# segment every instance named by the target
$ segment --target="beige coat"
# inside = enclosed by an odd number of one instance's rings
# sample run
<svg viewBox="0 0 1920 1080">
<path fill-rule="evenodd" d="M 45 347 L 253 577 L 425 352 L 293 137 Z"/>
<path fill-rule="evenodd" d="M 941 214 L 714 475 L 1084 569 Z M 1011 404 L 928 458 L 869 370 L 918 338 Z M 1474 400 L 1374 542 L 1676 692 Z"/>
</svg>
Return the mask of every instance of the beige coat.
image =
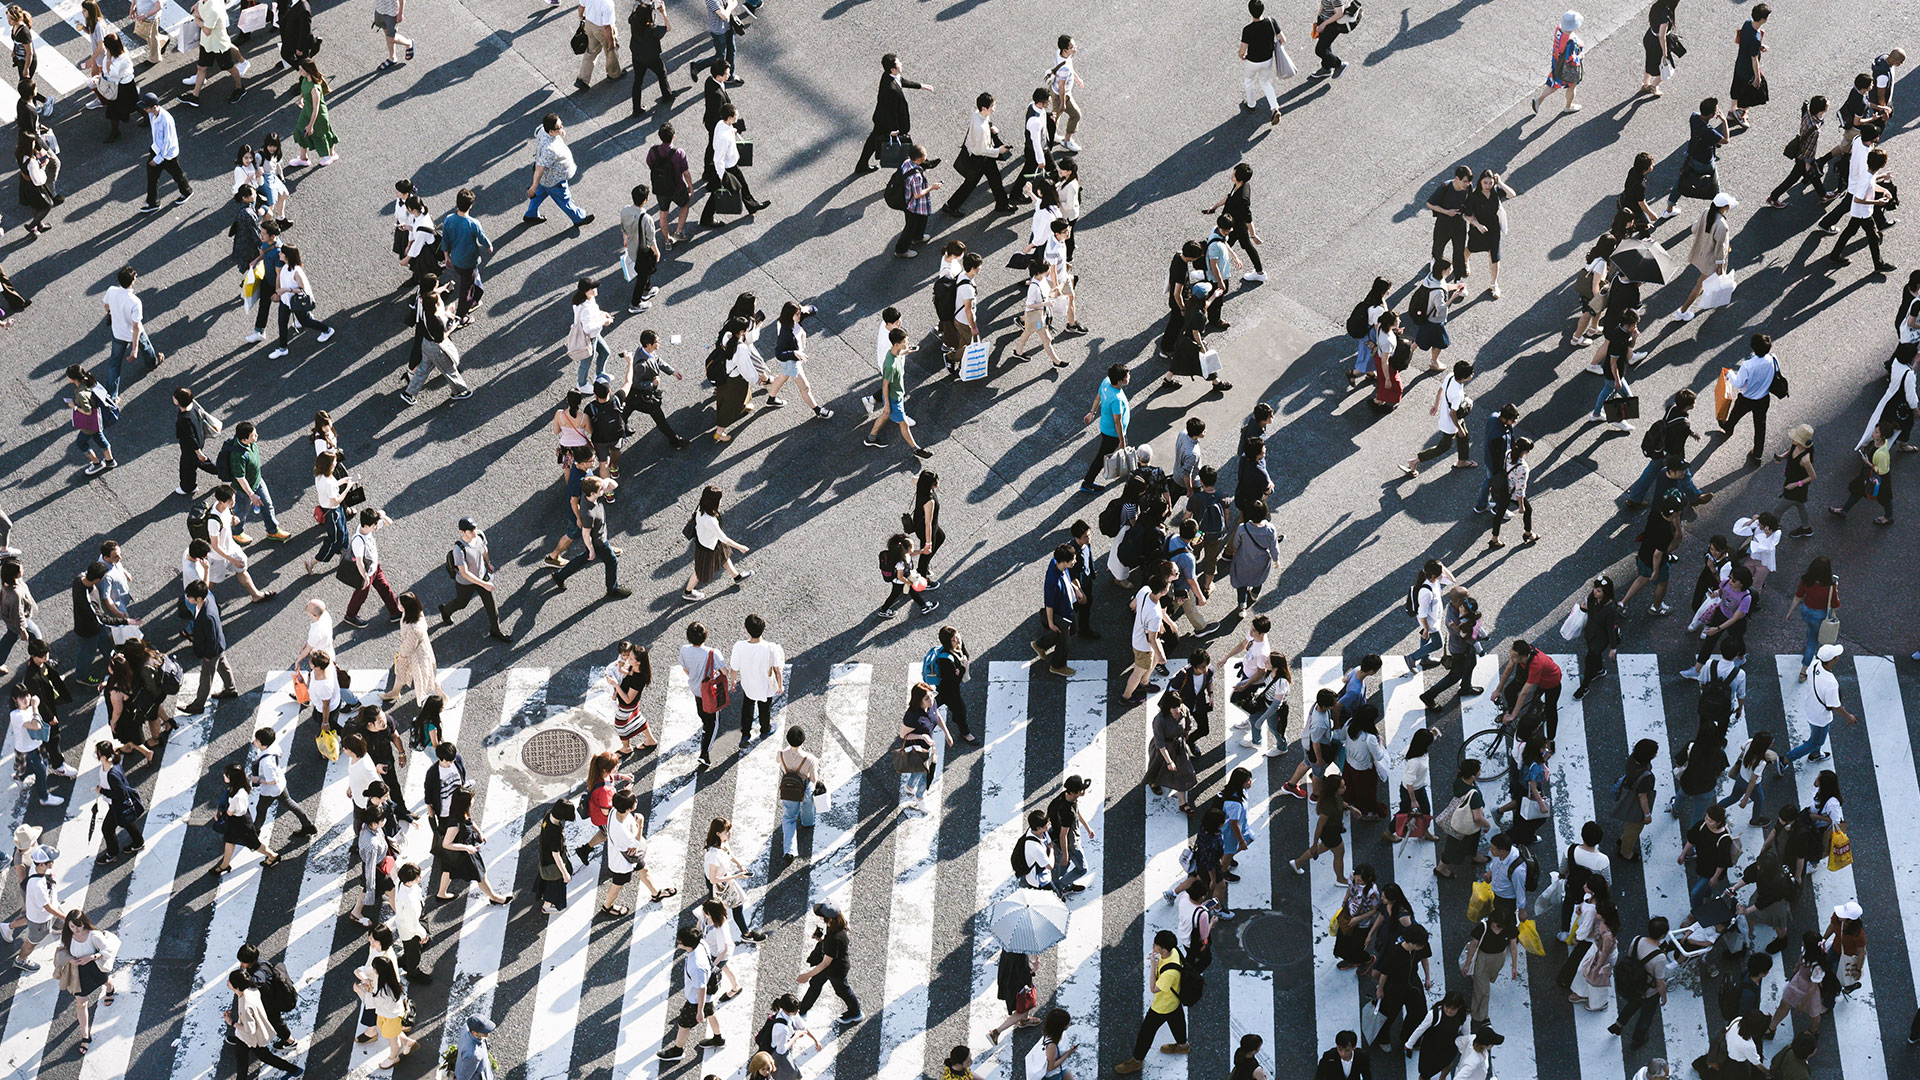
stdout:
<svg viewBox="0 0 1920 1080">
<path fill-rule="evenodd" d="M 1708 208 L 1702 212 L 1693 229 L 1693 242 L 1687 261 L 1704 275 L 1714 274 L 1720 265 L 1728 261 L 1730 253 L 1730 229 L 1725 212 L 1720 214 L 1710 230 L 1706 228 L 1707 219 L 1714 209 L 1710 203 Z"/>
<path fill-rule="evenodd" d="M 401 622 L 400 641 L 394 660 L 394 679 L 392 687 L 384 697 L 390 701 L 398 699 L 402 690 L 411 685 L 418 704 L 423 704 L 428 696 L 442 693 L 437 677 L 436 659 L 427 631 L 425 617 L 416 622 Z"/>
</svg>

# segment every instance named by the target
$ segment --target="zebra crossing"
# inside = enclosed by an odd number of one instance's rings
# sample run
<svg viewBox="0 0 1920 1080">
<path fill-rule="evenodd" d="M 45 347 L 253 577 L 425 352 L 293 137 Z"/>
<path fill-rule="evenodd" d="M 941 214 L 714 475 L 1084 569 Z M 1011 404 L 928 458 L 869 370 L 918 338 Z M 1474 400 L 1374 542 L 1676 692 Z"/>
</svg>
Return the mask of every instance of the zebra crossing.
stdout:
<svg viewBox="0 0 1920 1080">
<path fill-rule="evenodd" d="M 854 931 L 853 982 L 867 1018 L 837 1031 L 826 1003 L 812 1013 L 824 1049 L 796 1057 L 805 1080 L 934 1074 L 955 1044 L 970 1048 L 978 1075 L 1022 1079 L 1033 1032 L 987 1037 L 1004 1016 L 984 912 L 1014 887 L 1007 856 L 1029 810 L 1045 806 L 1069 774 L 1089 777 L 1086 891 L 1070 899 L 1073 933 L 1036 963 L 1041 1002 L 1074 1015 L 1075 1076 L 1099 1075 L 1127 1056 L 1147 990 L 1144 958 L 1154 931 L 1174 928 L 1161 892 L 1179 879 L 1188 819 L 1140 785 L 1152 710 L 1113 708 L 1124 669 L 1084 660 L 1062 681 L 1020 662 L 991 661 L 967 689 L 979 746 L 946 746 L 918 812 L 900 810 L 900 780 L 886 758 L 919 663 L 800 665 L 774 709 L 776 733 L 729 757 L 732 735 L 722 730 L 711 771 L 696 767 L 701 724 L 684 673 L 674 667 L 643 700 L 662 747 L 627 761 L 640 802 L 653 881 L 681 892 L 661 905 L 629 893 L 633 917 L 601 915 L 599 855 L 576 872 L 560 913 L 542 914 L 531 842 L 554 791 L 525 784 L 509 752 L 516 738 L 562 717 L 611 746 L 612 699 L 599 670 L 515 668 L 481 680 L 463 667 L 442 671 L 444 736 L 460 745 L 474 775 L 489 881 L 515 902 L 496 907 L 478 893 L 429 909 L 431 982 L 412 987 L 421 1047 L 392 1074 L 425 1077 L 458 1023 L 475 1013 L 497 1020 L 496 1055 L 513 1078 L 741 1076 L 762 1018 L 807 963 L 806 911 L 823 899 L 847 912 Z M 133 771 L 150 807 L 143 851 L 100 863 L 91 754 L 64 808 L 27 807 L 16 784 L 0 792 L 0 819 L 39 823 L 58 850 L 56 896 L 121 937 L 115 1004 L 97 1007 L 90 1052 L 79 1055 L 72 1009 L 47 963 L 0 988 L 0 1079 L 223 1076 L 224 979 L 243 941 L 283 960 L 299 988 L 290 1057 L 318 1076 L 380 1075 L 384 1046 L 357 1043 L 352 973 L 366 953 L 365 933 L 344 917 L 357 902 L 345 762 L 321 759 L 287 672 L 268 673 L 258 693 L 182 722 L 154 764 Z M 1279 793 L 1299 759 L 1242 747 L 1223 691 L 1193 797 L 1203 801 L 1236 766 L 1254 774 L 1246 802 L 1257 841 L 1242 857 L 1205 1002 L 1194 1012 L 1192 1055 L 1149 1054 L 1145 1076 L 1170 1080 L 1222 1075 L 1240 1035 L 1260 1033 L 1269 1074 L 1303 1080 L 1338 1030 L 1362 1027 L 1372 990 L 1335 966 L 1327 921 L 1344 894 L 1325 855 L 1301 878 L 1279 867 L 1307 843 L 1312 807 Z M 1861 986 L 1839 1001 L 1816 1077 L 1876 1080 L 1920 1067 L 1904 1037 L 1920 962 L 1920 852 L 1900 838 L 1920 806 L 1906 679 L 1891 658 L 1844 658 L 1835 670 L 1862 726 L 1834 725 L 1832 759 L 1796 765 L 1768 784 L 1768 808 L 1806 796 L 1820 768 L 1841 776 L 1857 861 L 1839 872 L 1817 868 L 1795 914 L 1797 929 L 1822 929 L 1833 906 L 1857 898 L 1867 910 L 1870 955 Z M 1496 1062 L 1504 1080 L 1628 1080 L 1655 1054 L 1684 1068 L 1718 1038 L 1717 981 L 1698 960 L 1677 964 L 1652 1042 L 1636 1050 L 1606 1031 L 1616 1007 L 1593 1013 L 1569 1002 L 1552 978 L 1565 954 L 1555 945 L 1493 984 L 1492 1025 L 1506 1037 Z M 1628 745 L 1651 738 L 1665 759 L 1694 730 L 1693 686 L 1674 677 L 1681 663 L 1627 653 L 1589 696 L 1562 700 L 1544 864 L 1552 867 L 1589 819 L 1617 834 L 1606 796 Z M 705 895 L 701 853 L 709 819 L 732 819 L 735 851 L 750 868 L 749 909 L 768 940 L 738 947 L 732 967 L 743 993 L 717 1009 L 726 1044 L 674 1064 L 657 1059 L 681 1003 L 674 934 Z M 261 833 L 286 859 L 273 869 L 243 850 L 225 875 L 207 876 L 221 841 L 195 825 L 215 803 L 219 772 L 257 727 L 271 727 L 290 754 L 289 785 L 321 830 L 299 846 L 270 818 Z M 1429 843 L 1379 844 L 1376 829 L 1353 823 L 1346 869 L 1364 862 L 1403 891 L 1433 940 L 1431 1002 L 1461 978 L 1466 881 L 1438 881 Z M 1425 678 L 1388 656 L 1377 691 L 1392 776 L 1415 729 L 1436 726 L 1431 805 L 1442 806 L 1464 737 L 1492 725 L 1497 708 L 1484 696 L 1429 714 L 1419 700 Z M 1656 913 L 1683 922 L 1688 896 L 1675 818 L 1657 811 L 1634 864 L 1615 859 L 1613 878 L 1628 937 Z M 1808 734 L 1798 657 L 1754 658 L 1747 708 L 1735 718 L 1729 746 L 1762 729 L 1787 747 Z M 787 724 L 806 731 L 828 790 L 792 864 L 781 857 L 776 754 Z M 1342 656 L 1300 657 L 1292 712 L 1343 677 Z M 405 836 L 399 854 L 427 866 L 425 825 Z M 401 792 L 417 811 L 424 772 L 416 755 Z M 1745 812 L 1729 815 L 1749 854 L 1761 843 Z M 362 696 L 385 687 L 385 671 L 351 672 Z M 108 730 L 102 706 L 86 718 L 89 745 Z M 1778 1003 L 1785 972 L 1769 974 L 1762 1007 Z M 1280 948 L 1240 940 L 1257 920 Z M 1498 665 L 1484 657 L 1473 681 L 1492 687 Z M 1375 1071 L 1398 1080 L 1406 1065 L 1387 1054 Z M 1542 938 L 1558 933 L 1558 911 L 1540 911 Z M 1658 768 L 1659 806 L 1674 792 L 1670 773 Z M 1557 656 L 1571 685 L 1579 660 Z"/>
</svg>

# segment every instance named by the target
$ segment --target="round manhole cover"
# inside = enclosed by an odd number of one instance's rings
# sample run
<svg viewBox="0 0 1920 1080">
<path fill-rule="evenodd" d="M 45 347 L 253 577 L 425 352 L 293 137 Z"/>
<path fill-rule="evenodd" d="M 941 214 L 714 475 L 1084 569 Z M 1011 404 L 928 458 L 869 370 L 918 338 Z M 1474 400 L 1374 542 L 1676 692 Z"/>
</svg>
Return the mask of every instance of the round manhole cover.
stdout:
<svg viewBox="0 0 1920 1080">
<path fill-rule="evenodd" d="M 564 728 L 550 728 L 533 733 L 523 744 L 521 755 L 523 765 L 530 771 L 538 775 L 557 778 L 572 776 L 585 768 L 590 756 L 590 747 L 587 739 L 578 732 Z"/>
</svg>

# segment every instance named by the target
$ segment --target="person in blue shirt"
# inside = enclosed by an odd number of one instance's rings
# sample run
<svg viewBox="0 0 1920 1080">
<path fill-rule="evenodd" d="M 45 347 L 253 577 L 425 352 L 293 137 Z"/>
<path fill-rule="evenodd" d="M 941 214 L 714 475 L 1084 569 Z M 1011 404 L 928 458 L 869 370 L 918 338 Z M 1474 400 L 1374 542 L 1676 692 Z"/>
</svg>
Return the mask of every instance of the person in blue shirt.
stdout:
<svg viewBox="0 0 1920 1080">
<path fill-rule="evenodd" d="M 456 195 L 455 209 L 444 218 L 441 224 L 441 235 L 456 282 L 454 315 L 460 326 L 471 322 L 471 310 L 484 293 L 484 285 L 478 273 L 479 261 L 493 253 L 494 248 L 482 225 L 470 215 L 477 197 L 472 189 L 463 187 Z"/>
<path fill-rule="evenodd" d="M 1051 673 L 1070 678 L 1075 672 L 1065 664 L 1067 642 L 1071 634 L 1075 604 L 1082 594 L 1072 575 L 1076 552 L 1072 544 L 1063 543 L 1056 547 L 1046 568 L 1041 616 L 1042 635 L 1030 643 L 1037 656 L 1046 661 Z"/>
<path fill-rule="evenodd" d="M 1098 420 L 1100 436 L 1096 451 L 1085 473 L 1080 491 L 1088 493 L 1098 492 L 1096 484 L 1107 456 L 1126 446 L 1126 430 L 1130 420 L 1130 407 L 1125 388 L 1129 382 L 1129 373 L 1126 365 L 1117 363 L 1109 366 L 1107 379 L 1101 383 L 1095 405 L 1083 419 L 1083 424 Z"/>
<path fill-rule="evenodd" d="M 1346 673 L 1343 688 L 1338 699 L 1339 710 L 1338 717 L 1342 720 L 1353 715 L 1356 710 L 1366 703 L 1367 696 L 1365 682 L 1369 676 L 1377 676 L 1383 668 L 1382 658 L 1375 654 L 1366 654 L 1357 666 Z"/>
</svg>

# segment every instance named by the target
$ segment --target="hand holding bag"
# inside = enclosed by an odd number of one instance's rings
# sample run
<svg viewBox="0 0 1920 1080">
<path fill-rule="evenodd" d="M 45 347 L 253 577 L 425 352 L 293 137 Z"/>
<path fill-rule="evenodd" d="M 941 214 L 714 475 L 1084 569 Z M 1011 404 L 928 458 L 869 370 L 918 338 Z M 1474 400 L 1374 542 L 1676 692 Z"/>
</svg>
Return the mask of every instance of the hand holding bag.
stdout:
<svg viewBox="0 0 1920 1080">
<path fill-rule="evenodd" d="M 1828 848 L 1827 867 L 1830 871 L 1836 871 L 1850 866 L 1853 860 L 1850 844 L 1850 839 L 1843 826 L 1836 823 L 1830 831 Z"/>
<path fill-rule="evenodd" d="M 1697 303 L 1696 310 L 1705 310 L 1729 305 L 1732 300 L 1737 279 L 1731 269 L 1710 275 L 1703 284 L 1701 295 Z"/>
<path fill-rule="evenodd" d="M 1587 613 L 1583 608 L 1576 604 L 1563 621 L 1559 630 L 1560 635 L 1564 641 L 1574 641 L 1582 636 L 1587 620 Z"/>
<path fill-rule="evenodd" d="M 570 47 L 575 55 L 586 55 L 590 44 L 584 16 L 582 16 L 570 41 Z"/>
<path fill-rule="evenodd" d="M 1822 620 L 1817 632 L 1818 644 L 1823 646 L 1837 644 L 1840 633 L 1840 621 L 1837 610 L 1837 576 L 1833 581 L 1826 618 Z"/>
</svg>

